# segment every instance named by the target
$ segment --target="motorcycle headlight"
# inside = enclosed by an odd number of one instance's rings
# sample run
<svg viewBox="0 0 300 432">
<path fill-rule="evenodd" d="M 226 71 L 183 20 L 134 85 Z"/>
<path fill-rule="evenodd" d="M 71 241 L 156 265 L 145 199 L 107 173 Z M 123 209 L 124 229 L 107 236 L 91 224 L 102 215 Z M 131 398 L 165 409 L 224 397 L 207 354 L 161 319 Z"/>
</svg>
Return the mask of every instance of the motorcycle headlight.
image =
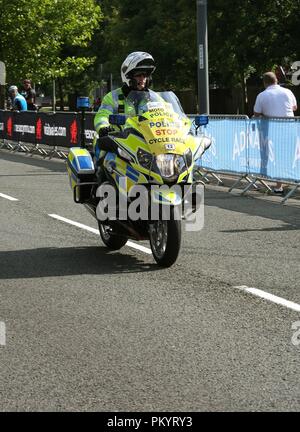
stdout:
<svg viewBox="0 0 300 432">
<path fill-rule="evenodd" d="M 145 168 L 149 170 L 151 170 L 152 163 L 153 161 L 153 155 L 141 149 L 140 148 L 137 152 L 137 157 L 140 165 Z"/>
<path fill-rule="evenodd" d="M 171 154 L 163 154 L 156 156 L 155 161 L 156 161 L 156 165 L 161 176 L 167 179 L 172 180 L 178 177 L 180 173 L 186 170 L 186 165 L 183 156 Z"/>
</svg>

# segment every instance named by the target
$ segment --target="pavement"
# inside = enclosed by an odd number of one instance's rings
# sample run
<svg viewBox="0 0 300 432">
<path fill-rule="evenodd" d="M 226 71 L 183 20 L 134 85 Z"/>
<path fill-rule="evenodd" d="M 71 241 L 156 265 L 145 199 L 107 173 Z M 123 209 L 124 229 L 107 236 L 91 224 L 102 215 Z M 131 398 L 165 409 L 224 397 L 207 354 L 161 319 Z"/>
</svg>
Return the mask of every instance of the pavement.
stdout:
<svg viewBox="0 0 300 432">
<path fill-rule="evenodd" d="M 224 186 L 207 185 L 205 195 L 205 221 L 203 230 L 195 233 L 183 231 L 183 245 L 177 262 L 169 269 L 159 269 L 151 255 L 133 247 L 126 246 L 118 252 L 110 252 L 102 245 L 98 234 L 48 216 L 55 215 L 97 229 L 97 223 L 82 206 L 74 203 L 63 160 L 44 160 L 39 157 L 0 150 L 0 325 L 0 378 L 0 411 L 171 411 L 175 412 L 258 411 L 300 411 L 300 363 L 299 216 L 299 201 L 297 196 L 282 207 L 279 198 L 253 191 L 241 198 L 239 191 L 229 194 Z M 149 248 L 148 242 L 141 242 L 144 247 Z"/>
</svg>

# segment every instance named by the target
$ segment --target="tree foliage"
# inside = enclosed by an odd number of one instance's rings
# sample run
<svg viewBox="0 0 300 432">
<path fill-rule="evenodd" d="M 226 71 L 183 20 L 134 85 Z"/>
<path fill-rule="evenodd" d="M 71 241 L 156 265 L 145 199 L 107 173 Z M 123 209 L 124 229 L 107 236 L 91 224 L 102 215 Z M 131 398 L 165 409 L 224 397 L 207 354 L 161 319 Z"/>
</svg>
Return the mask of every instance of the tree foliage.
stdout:
<svg viewBox="0 0 300 432">
<path fill-rule="evenodd" d="M 112 71 L 115 77 L 119 77 L 121 63 L 131 51 L 148 51 L 155 57 L 158 67 L 154 77 L 156 86 L 167 88 L 185 87 L 195 83 L 197 77 L 196 36 L 196 2 L 184 0 L 171 0 L 144 2 L 142 6 L 140 2 L 129 0 L 122 0 L 122 2 L 116 1 L 101 1 L 102 8 L 106 17 L 106 25 L 102 45 L 109 49 L 102 53 L 107 56 L 102 60 L 108 70 Z"/>
<path fill-rule="evenodd" d="M 6 64 L 8 75 L 7 79 L 11 81 L 19 81 L 22 77 L 29 76 L 38 81 L 44 81 L 55 78 L 63 77 L 80 73 L 90 65 L 96 58 L 85 56 L 85 51 L 92 37 L 94 30 L 99 24 L 101 17 L 101 10 L 94 0 L 0 0 L 1 17 L 0 28 L 0 57 Z"/>
<path fill-rule="evenodd" d="M 296 22 L 299 22 L 300 0 L 294 0 L 251 0 L 227 0 L 225 4 L 224 0 L 209 0 L 209 49 L 211 80 L 223 86 L 228 87 L 240 82 L 254 73 L 260 74 L 269 69 L 275 64 L 284 64 L 290 59 L 300 58 L 299 45 L 299 32 L 296 28 Z"/>
<path fill-rule="evenodd" d="M 120 66 L 127 55 L 134 50 L 149 51 L 154 57 L 158 66 L 154 76 L 154 88 L 191 89 L 196 93 L 197 81 L 197 19 L 196 0 L 154 0 L 142 3 L 136 0 L 0 0 L 1 15 L 0 30 L 0 60 L 5 61 L 9 80 L 18 80 L 25 75 L 42 82 L 53 77 L 57 78 L 70 88 L 98 82 L 112 73 L 115 84 L 120 84 Z M 300 0 L 208 0 L 208 27 L 210 83 L 218 87 L 228 88 L 245 85 L 247 79 L 260 75 L 277 64 L 290 64 L 300 59 Z"/>
</svg>

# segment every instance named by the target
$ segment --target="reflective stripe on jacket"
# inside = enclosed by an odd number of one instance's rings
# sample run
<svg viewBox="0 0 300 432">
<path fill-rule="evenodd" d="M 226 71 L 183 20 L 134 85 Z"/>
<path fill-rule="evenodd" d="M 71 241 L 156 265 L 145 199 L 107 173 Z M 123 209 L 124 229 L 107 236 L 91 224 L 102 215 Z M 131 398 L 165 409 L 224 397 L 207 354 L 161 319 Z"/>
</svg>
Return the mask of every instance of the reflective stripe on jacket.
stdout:
<svg viewBox="0 0 300 432">
<path fill-rule="evenodd" d="M 94 121 L 94 127 L 97 133 L 99 132 L 100 128 L 107 127 L 109 126 L 109 115 L 118 113 L 119 103 L 120 102 L 119 97 L 123 98 L 123 106 L 124 104 L 124 98 L 123 93 L 121 87 L 107 94 L 104 97 L 98 111 L 95 116 Z"/>
<path fill-rule="evenodd" d="M 135 114 L 135 109 L 133 103 L 128 103 L 121 88 L 117 88 L 119 89 L 114 90 L 106 95 L 105 96 L 99 109 L 95 116 L 94 121 L 94 127 L 97 133 L 99 133 L 99 130 L 104 127 L 109 127 L 109 115 L 114 114 L 124 114 L 131 115 Z M 149 89 L 148 91 L 150 98 L 153 91 Z"/>
</svg>

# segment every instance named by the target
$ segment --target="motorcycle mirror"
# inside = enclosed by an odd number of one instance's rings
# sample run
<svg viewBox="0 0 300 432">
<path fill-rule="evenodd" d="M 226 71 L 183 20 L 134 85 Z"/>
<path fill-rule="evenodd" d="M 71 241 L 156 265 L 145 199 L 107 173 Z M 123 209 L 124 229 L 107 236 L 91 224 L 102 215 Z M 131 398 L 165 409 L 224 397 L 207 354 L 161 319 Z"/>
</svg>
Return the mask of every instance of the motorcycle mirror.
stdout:
<svg viewBox="0 0 300 432">
<path fill-rule="evenodd" d="M 195 117 L 195 125 L 198 127 L 207 125 L 209 123 L 209 119 L 208 115 L 200 115 Z"/>
<path fill-rule="evenodd" d="M 113 125 L 121 126 L 125 124 L 126 122 L 126 116 L 121 114 L 111 114 L 109 117 L 109 123 Z"/>
<path fill-rule="evenodd" d="M 205 137 L 203 139 L 204 147 L 205 151 L 206 150 L 211 146 L 212 142 L 212 140 L 210 138 L 206 137 Z"/>
</svg>

